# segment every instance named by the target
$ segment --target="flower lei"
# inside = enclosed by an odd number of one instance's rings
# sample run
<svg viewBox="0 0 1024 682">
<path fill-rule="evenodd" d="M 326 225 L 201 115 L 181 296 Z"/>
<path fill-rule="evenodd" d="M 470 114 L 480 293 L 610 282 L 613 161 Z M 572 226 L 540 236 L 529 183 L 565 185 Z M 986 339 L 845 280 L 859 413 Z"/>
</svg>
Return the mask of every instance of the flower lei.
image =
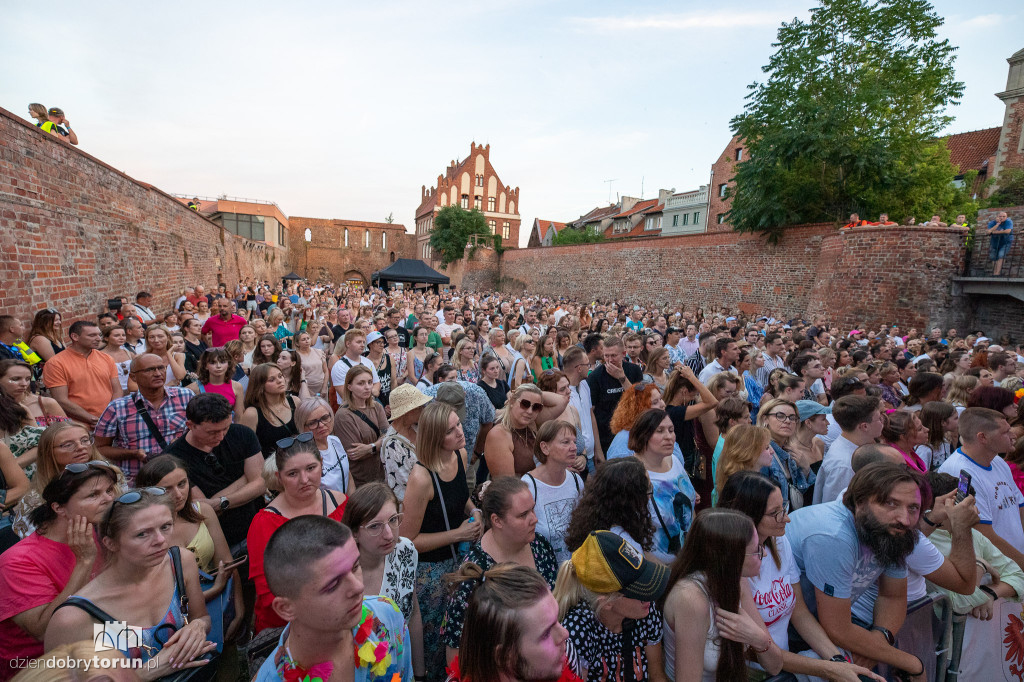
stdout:
<svg viewBox="0 0 1024 682">
<path fill-rule="evenodd" d="M 392 661 L 392 653 L 389 649 L 389 643 L 385 640 L 375 642 L 369 640 L 370 636 L 379 625 L 383 629 L 383 626 L 370 609 L 363 605 L 360 622 L 355 632 L 354 639 L 354 649 L 356 668 L 369 668 L 374 676 L 384 675 Z"/>
<path fill-rule="evenodd" d="M 1021 388 L 1016 391 L 1014 395 L 1014 404 L 1017 404 L 1024 395 L 1024 388 Z"/>
<path fill-rule="evenodd" d="M 315 664 L 308 669 L 303 668 L 296 663 L 286 645 L 284 654 L 278 664 L 277 670 L 283 682 L 324 682 L 330 678 L 334 667 L 330 660 Z"/>
</svg>

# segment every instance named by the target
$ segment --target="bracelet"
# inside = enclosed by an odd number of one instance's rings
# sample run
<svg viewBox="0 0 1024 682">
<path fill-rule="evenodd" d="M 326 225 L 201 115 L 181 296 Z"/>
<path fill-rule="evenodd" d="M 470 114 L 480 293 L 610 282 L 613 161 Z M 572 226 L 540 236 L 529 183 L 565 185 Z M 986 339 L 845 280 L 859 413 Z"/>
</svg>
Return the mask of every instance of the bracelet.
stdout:
<svg viewBox="0 0 1024 682">
<path fill-rule="evenodd" d="M 751 645 L 748 645 L 748 648 L 754 653 L 759 655 L 767 652 L 771 647 L 774 642 L 770 637 L 769 640 L 769 644 L 763 649 L 758 649 Z"/>
<path fill-rule="evenodd" d="M 983 592 L 988 595 L 994 600 L 998 600 L 999 597 L 991 587 L 987 585 L 982 585 L 978 588 Z"/>
<path fill-rule="evenodd" d="M 926 512 L 921 515 L 922 520 L 930 526 L 934 528 L 938 528 L 938 524 L 934 523 L 928 516 L 928 512 Z"/>
</svg>

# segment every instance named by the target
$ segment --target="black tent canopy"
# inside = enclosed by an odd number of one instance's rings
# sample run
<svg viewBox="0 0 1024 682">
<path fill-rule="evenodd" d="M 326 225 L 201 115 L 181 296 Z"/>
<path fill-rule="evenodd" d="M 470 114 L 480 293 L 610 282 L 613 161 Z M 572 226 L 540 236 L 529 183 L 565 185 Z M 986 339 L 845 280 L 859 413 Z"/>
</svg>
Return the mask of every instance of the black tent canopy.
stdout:
<svg viewBox="0 0 1024 682">
<path fill-rule="evenodd" d="M 303 280 L 304 278 L 300 276 L 293 271 L 292 270 L 289 274 L 285 275 L 282 279 L 287 281 L 288 280 Z"/>
<path fill-rule="evenodd" d="M 392 282 L 400 282 L 430 284 L 447 284 L 451 281 L 449 277 L 438 272 L 421 260 L 413 259 L 399 258 L 387 268 L 373 273 L 371 279 L 374 284 L 385 286 Z"/>
</svg>

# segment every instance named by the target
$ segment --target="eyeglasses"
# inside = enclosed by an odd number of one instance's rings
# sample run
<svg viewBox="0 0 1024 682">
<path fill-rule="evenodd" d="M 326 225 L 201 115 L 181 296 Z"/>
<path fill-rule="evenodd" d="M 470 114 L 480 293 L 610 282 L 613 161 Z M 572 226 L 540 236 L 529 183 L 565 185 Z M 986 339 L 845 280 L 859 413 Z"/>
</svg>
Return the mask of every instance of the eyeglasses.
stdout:
<svg viewBox="0 0 1024 682">
<path fill-rule="evenodd" d="M 775 512 L 766 515 L 774 519 L 777 523 L 781 523 L 785 517 L 789 513 L 790 507 L 789 502 L 784 502 L 782 508 Z"/>
<path fill-rule="evenodd" d="M 225 469 L 218 457 L 212 452 L 204 454 L 204 462 L 212 471 L 216 475 L 222 475 L 225 473 Z"/>
<path fill-rule="evenodd" d="M 94 442 L 94 438 L 91 434 L 78 440 L 72 440 L 66 441 L 55 446 L 59 450 L 66 452 L 72 452 L 80 446 L 85 447 L 90 447 Z"/>
<path fill-rule="evenodd" d="M 314 437 L 311 432 L 304 432 L 292 437 L 287 437 L 276 441 L 276 447 L 279 449 L 284 450 L 293 446 L 296 442 L 301 443 L 306 443 L 312 441 Z"/>
<path fill-rule="evenodd" d="M 314 420 L 310 420 L 306 422 L 306 427 L 311 430 L 316 428 L 327 425 L 332 420 L 333 416 L 329 413 L 318 419 Z"/>
<path fill-rule="evenodd" d="M 796 415 L 792 415 L 784 413 L 779 412 L 769 413 L 769 416 L 773 417 L 780 421 L 786 422 L 790 422 L 795 423 L 799 421 L 799 417 Z"/>
<path fill-rule="evenodd" d="M 78 475 L 85 472 L 92 468 L 103 470 L 114 470 L 113 465 L 103 460 L 93 460 L 83 463 L 71 463 L 65 466 L 61 475 L 68 474 Z"/>
<path fill-rule="evenodd" d="M 543 409 L 543 402 L 534 402 L 524 398 L 519 400 L 519 405 L 522 409 L 538 413 Z"/>
<path fill-rule="evenodd" d="M 397 513 L 389 518 L 387 521 L 377 521 L 361 526 L 369 534 L 375 537 L 380 535 L 383 531 L 385 525 L 390 526 L 395 533 L 397 533 L 404 516 L 403 513 Z"/>
<path fill-rule="evenodd" d="M 130 505 L 138 502 L 142 499 L 143 493 L 148 493 L 152 495 L 161 496 L 166 494 L 166 489 L 161 487 L 146 487 L 139 489 L 131 490 L 123 494 L 114 501 L 114 504 Z"/>
<path fill-rule="evenodd" d="M 764 558 L 766 552 L 764 545 L 758 545 L 757 551 L 751 552 L 746 555 L 753 556 L 757 556 L 759 560 Z"/>
</svg>

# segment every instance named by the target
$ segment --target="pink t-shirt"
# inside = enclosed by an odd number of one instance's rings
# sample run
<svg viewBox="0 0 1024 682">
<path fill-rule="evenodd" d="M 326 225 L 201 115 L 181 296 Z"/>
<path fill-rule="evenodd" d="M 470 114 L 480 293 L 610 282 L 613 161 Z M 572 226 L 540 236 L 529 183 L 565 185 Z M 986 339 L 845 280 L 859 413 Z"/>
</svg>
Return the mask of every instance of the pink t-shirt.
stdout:
<svg viewBox="0 0 1024 682">
<path fill-rule="evenodd" d="M 12 668 L 12 658 L 34 658 L 43 654 L 43 642 L 38 640 L 15 624 L 12 617 L 36 607 L 51 603 L 67 585 L 76 563 L 76 557 L 68 545 L 48 539 L 36 533 L 32 533 L 0 555 L 0 680 L 8 680 L 19 671 Z"/>
<path fill-rule="evenodd" d="M 226 322 L 222 321 L 218 314 L 207 319 L 201 330 L 202 334 L 212 333 L 212 347 L 222 347 L 229 341 L 239 339 L 240 329 L 247 324 L 246 320 L 240 316 L 234 315 Z"/>
</svg>

